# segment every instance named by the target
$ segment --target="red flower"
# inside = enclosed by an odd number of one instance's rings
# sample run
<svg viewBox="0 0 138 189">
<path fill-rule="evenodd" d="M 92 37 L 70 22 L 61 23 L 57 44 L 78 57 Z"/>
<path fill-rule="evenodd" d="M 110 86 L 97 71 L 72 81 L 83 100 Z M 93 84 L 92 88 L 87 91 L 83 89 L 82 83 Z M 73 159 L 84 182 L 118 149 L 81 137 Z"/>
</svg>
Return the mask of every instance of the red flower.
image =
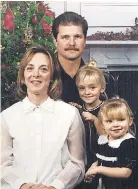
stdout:
<svg viewBox="0 0 138 189">
<path fill-rule="evenodd" d="M 11 10 L 9 9 L 8 9 L 5 15 L 4 20 L 4 29 L 7 30 L 14 30 L 14 27 L 15 25 L 13 21 L 14 16 Z"/>
<path fill-rule="evenodd" d="M 4 69 L 6 68 L 6 64 L 3 63 L 1 66 L 3 70 Z"/>
<path fill-rule="evenodd" d="M 50 34 L 52 29 L 50 24 L 49 26 L 45 21 L 44 19 L 41 19 L 41 23 L 44 31 L 46 34 Z"/>
<path fill-rule="evenodd" d="M 40 11 L 41 10 L 45 12 L 45 5 L 44 7 L 43 3 L 39 3 L 38 6 L 38 11 Z"/>
<path fill-rule="evenodd" d="M 54 13 L 50 10 L 49 11 L 46 7 L 45 12 L 45 14 L 50 17 L 54 17 Z"/>
</svg>

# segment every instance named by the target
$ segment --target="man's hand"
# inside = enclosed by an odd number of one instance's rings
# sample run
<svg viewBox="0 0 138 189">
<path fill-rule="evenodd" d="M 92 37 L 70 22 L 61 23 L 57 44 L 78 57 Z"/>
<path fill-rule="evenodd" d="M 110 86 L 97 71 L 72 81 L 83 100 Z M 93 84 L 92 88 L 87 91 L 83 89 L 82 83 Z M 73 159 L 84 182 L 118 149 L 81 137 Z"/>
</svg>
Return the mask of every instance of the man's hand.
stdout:
<svg viewBox="0 0 138 189">
<path fill-rule="evenodd" d="M 74 102 L 70 102 L 68 103 L 75 107 L 79 109 L 82 109 L 82 106 Z"/>
</svg>

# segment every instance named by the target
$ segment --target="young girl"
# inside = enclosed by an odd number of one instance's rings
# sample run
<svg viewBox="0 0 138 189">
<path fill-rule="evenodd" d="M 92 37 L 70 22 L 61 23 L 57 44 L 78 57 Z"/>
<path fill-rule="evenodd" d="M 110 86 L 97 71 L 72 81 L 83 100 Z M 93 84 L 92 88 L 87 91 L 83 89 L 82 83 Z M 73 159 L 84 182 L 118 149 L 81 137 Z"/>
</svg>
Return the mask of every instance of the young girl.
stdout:
<svg viewBox="0 0 138 189">
<path fill-rule="evenodd" d="M 81 111 L 82 117 L 84 121 L 85 128 L 86 134 L 86 145 L 87 165 L 86 170 L 88 169 L 95 160 L 94 158 L 95 156 L 96 142 L 98 138 L 99 134 L 103 134 L 104 130 L 99 121 L 97 117 L 98 112 L 106 97 L 104 93 L 105 93 L 106 84 L 103 72 L 98 67 L 97 69 L 96 65 L 91 62 L 80 68 L 76 76 L 76 83 L 79 93 L 80 97 L 83 101 L 83 105 Z M 98 183 L 98 179 L 96 182 L 96 180 L 92 182 L 94 183 L 86 184 L 85 184 L 84 188 L 97 188 Z"/>
<path fill-rule="evenodd" d="M 136 164 L 136 140 L 134 136 L 129 132 L 131 126 L 133 122 L 133 115 L 131 110 L 127 103 L 124 99 L 110 99 L 105 102 L 100 109 L 98 117 L 101 120 L 107 134 L 108 135 L 101 135 L 98 140 L 98 146 L 96 154 L 97 160 L 88 170 L 85 175 L 85 180 L 89 182 L 96 175 L 100 174 L 102 178 L 102 182 L 105 189 L 135 189 L 134 173 Z"/>
</svg>

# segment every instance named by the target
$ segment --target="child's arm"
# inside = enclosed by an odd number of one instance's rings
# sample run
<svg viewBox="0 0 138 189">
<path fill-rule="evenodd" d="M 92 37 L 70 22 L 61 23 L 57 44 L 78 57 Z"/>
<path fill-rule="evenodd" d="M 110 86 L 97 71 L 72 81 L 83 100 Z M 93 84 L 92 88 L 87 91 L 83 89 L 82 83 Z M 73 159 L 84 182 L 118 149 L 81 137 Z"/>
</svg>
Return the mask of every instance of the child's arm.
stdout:
<svg viewBox="0 0 138 189">
<path fill-rule="evenodd" d="M 131 175 L 132 171 L 130 168 L 122 167 L 121 168 L 117 167 L 108 167 L 102 166 L 98 166 L 96 167 L 91 169 L 90 167 L 89 174 L 93 175 L 100 174 L 101 174 L 105 176 L 117 178 L 127 178 Z"/>
<path fill-rule="evenodd" d="M 94 162 L 88 170 L 85 175 L 85 179 L 84 177 L 85 182 L 91 182 L 93 177 L 95 177 L 95 174 L 91 174 L 91 170 L 96 168 L 98 164 L 98 161 Z"/>
<path fill-rule="evenodd" d="M 98 134 L 103 135 L 105 134 L 105 131 L 103 126 L 102 125 L 101 121 L 94 115 L 88 112 L 82 112 L 82 115 L 85 120 L 89 121 L 93 121 L 95 126 L 98 133 Z"/>
</svg>

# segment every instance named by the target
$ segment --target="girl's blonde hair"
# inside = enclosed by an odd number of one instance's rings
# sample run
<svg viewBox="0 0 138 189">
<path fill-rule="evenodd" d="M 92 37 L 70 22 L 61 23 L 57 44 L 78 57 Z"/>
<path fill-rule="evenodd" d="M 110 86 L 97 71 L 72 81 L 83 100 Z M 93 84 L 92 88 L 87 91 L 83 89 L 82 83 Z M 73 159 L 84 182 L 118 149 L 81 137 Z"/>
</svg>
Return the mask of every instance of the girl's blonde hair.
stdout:
<svg viewBox="0 0 138 189">
<path fill-rule="evenodd" d="M 91 76 L 95 78 L 97 82 L 99 82 L 104 90 L 106 87 L 106 83 L 103 71 L 97 67 L 97 65 L 95 61 L 91 61 L 79 69 L 76 75 L 76 85 L 78 86 L 80 79 L 85 79 L 86 76 L 92 77 Z"/>
<path fill-rule="evenodd" d="M 116 97 L 118 98 L 114 98 L 106 100 L 102 106 L 101 107 L 98 114 L 98 118 L 102 121 L 104 117 L 104 115 L 107 119 L 112 120 L 117 119 L 119 120 L 124 119 L 128 119 L 128 121 L 134 125 L 134 129 L 130 129 L 129 131 L 130 133 L 135 135 L 136 131 L 135 126 L 133 122 L 133 117 L 134 119 L 133 113 L 128 104 L 124 99 L 120 98 Z"/>
<path fill-rule="evenodd" d="M 41 46 L 36 46 L 29 48 L 22 59 L 20 63 L 18 74 L 18 96 L 22 98 L 24 98 L 27 94 L 27 88 L 25 84 L 24 83 L 24 72 L 26 67 L 30 61 L 31 61 L 35 54 L 40 53 L 41 53 L 49 57 L 51 65 L 51 79 L 48 91 L 48 95 L 53 99 L 55 100 L 60 99 L 61 94 L 62 90 L 62 84 L 60 76 L 59 65 L 58 65 L 56 57 L 53 52 L 46 48 L 47 47 Z"/>
<path fill-rule="evenodd" d="M 97 67 L 97 63 L 95 61 L 91 61 L 79 69 L 76 75 L 76 84 L 78 88 L 79 84 L 79 83 L 82 78 L 84 80 L 86 76 L 94 78 L 99 84 L 100 82 L 101 87 L 104 89 L 106 89 L 106 83 L 103 71 Z M 105 92 L 104 93 L 105 99 L 107 99 L 107 96 Z"/>
</svg>

